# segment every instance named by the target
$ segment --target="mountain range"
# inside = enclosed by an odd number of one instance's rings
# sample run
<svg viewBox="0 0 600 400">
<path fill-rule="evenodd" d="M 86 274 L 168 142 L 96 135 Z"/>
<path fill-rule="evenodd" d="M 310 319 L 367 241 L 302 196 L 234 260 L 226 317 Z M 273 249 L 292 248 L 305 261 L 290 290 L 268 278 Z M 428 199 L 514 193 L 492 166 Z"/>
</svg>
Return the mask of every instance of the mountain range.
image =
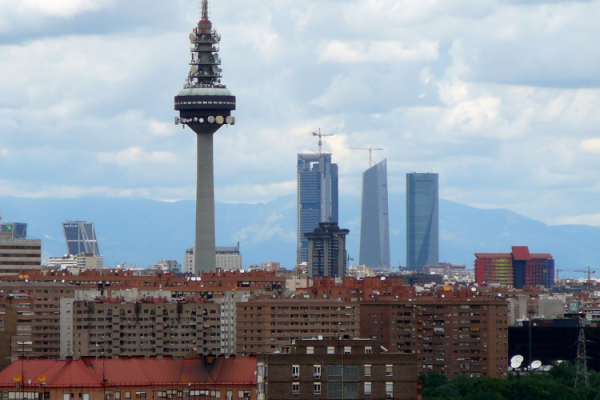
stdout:
<svg viewBox="0 0 600 400">
<path fill-rule="evenodd" d="M 0 211 L 5 222 L 28 222 L 28 236 L 42 239 L 43 257 L 63 255 L 66 251 L 61 222 L 69 220 L 82 220 L 94 222 L 101 252 L 104 256 L 106 266 L 128 263 L 143 267 L 149 266 L 162 259 L 175 259 L 182 263 L 184 251 L 193 243 L 195 206 L 193 201 L 167 202 L 143 199 L 105 198 L 92 198 L 68 199 L 0 197 Z M 509 252 L 512 245 L 528 245 L 531 252 L 550 252 L 554 257 L 557 267 L 565 271 L 560 276 L 584 276 L 571 271 L 595 266 L 600 258 L 600 228 L 584 225 L 561 225 L 551 226 L 504 209 L 482 209 L 440 199 L 440 261 L 465 264 L 472 269 L 475 252 Z M 216 234 L 218 246 L 235 246 L 239 241 L 245 267 L 274 259 L 289 269 L 294 266 L 296 257 L 296 198 L 291 194 L 266 203 L 216 203 Z M 394 268 L 405 264 L 406 257 L 405 206 L 401 194 L 390 194 L 390 226 L 391 258 Z M 346 245 L 350 256 L 358 262 L 360 222 L 360 199 L 343 195 L 340 199 L 340 227 L 351 229 Z"/>
</svg>

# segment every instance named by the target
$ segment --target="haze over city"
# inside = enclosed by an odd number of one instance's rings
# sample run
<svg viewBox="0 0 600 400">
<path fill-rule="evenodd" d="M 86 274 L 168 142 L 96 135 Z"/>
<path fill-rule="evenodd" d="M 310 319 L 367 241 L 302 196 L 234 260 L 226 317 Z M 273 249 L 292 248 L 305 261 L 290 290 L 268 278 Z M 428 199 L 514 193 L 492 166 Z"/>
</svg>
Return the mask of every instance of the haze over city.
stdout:
<svg viewBox="0 0 600 400">
<path fill-rule="evenodd" d="M 547 223 L 582 223 L 599 225 L 600 160 L 598 65 L 597 33 L 600 2 L 468 1 L 439 2 L 355 1 L 231 1 L 213 1 L 209 12 L 224 40 L 221 52 L 224 81 L 238 98 L 237 125 L 215 134 L 215 200 L 226 202 L 260 202 L 296 192 L 295 155 L 318 147 L 309 133 L 316 129 L 333 134 L 324 145 L 340 166 L 340 194 L 359 196 L 361 173 L 368 165 L 367 155 L 345 147 L 381 147 L 386 150 L 375 153 L 376 160 L 388 159 L 389 191 L 402 194 L 407 171 L 440 172 L 440 197 L 482 208 L 506 208 Z M 3 196 L 36 197 L 129 197 L 174 200 L 195 198 L 195 136 L 173 124 L 172 96 L 181 88 L 190 52 L 185 40 L 198 15 L 196 1 L 148 1 L 143 4 L 108 0 L 30 1 L 0 3 L 0 71 L 5 78 L 0 83 L 0 181 Z"/>
</svg>

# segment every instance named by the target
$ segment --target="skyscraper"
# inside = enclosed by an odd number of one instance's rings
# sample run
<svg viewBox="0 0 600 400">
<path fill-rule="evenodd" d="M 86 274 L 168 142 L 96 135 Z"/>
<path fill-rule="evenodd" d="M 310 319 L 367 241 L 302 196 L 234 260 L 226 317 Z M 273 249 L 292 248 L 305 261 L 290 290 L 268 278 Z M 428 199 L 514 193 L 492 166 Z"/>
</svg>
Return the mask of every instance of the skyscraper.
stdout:
<svg viewBox="0 0 600 400">
<path fill-rule="evenodd" d="M 96 257 L 100 256 L 94 225 L 92 222 L 75 221 L 68 221 L 63 223 L 63 228 L 69 256 L 70 255 L 90 254 Z"/>
<path fill-rule="evenodd" d="M 174 121 L 190 128 L 197 134 L 197 182 L 196 205 L 196 221 L 194 263 L 196 273 L 216 271 L 215 244 L 214 185 L 213 146 L 213 135 L 222 125 L 233 125 L 235 120 L 231 113 L 236 107 L 236 99 L 221 81 L 221 61 L 218 55 L 221 36 L 213 29 L 208 13 L 208 0 L 203 0 L 200 20 L 189 36 L 191 44 L 191 66 L 183 88 L 175 98 L 175 110 L 179 111 L 180 116 Z"/>
<path fill-rule="evenodd" d="M 349 231 L 348 229 L 340 229 L 337 223 L 334 222 L 319 223 L 319 227 L 313 231 L 305 234 L 308 242 L 308 277 L 334 277 L 344 278 L 346 270 L 346 261 L 345 238 Z"/>
<path fill-rule="evenodd" d="M 370 168 L 363 173 L 363 182 L 361 224 L 359 264 L 372 268 L 389 269 L 390 265 L 389 217 L 388 212 L 387 164 L 387 160 L 384 160 Z"/>
<path fill-rule="evenodd" d="M 298 262 L 308 262 L 308 241 L 304 234 L 311 232 L 318 228 L 320 222 L 338 222 L 338 165 L 331 163 L 331 154 L 322 153 L 320 154 L 298 154 L 298 162 L 297 166 L 298 176 L 297 181 L 298 189 Z"/>
<path fill-rule="evenodd" d="M 406 177 L 407 235 L 407 269 L 421 271 L 424 265 L 439 265 L 439 228 L 438 205 L 438 173 L 408 173 Z"/>
<path fill-rule="evenodd" d="M 12 238 L 17 239 L 23 239 L 27 237 L 27 224 L 25 223 L 7 222 L 3 222 L 2 223 L 0 219 L 0 232 L 8 233 L 12 235 Z"/>
</svg>

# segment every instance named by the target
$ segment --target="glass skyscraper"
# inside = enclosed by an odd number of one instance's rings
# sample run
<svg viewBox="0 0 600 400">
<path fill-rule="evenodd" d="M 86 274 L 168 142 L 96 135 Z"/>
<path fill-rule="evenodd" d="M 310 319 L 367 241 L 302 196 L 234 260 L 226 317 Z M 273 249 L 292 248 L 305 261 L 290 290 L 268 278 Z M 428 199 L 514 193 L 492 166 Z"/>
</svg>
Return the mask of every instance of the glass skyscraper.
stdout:
<svg viewBox="0 0 600 400">
<path fill-rule="evenodd" d="M 308 262 L 308 241 L 304 234 L 312 232 L 319 227 L 319 222 L 338 222 L 338 165 L 331 163 L 331 154 L 324 153 L 320 154 L 298 154 L 297 165 L 297 183 L 298 198 L 297 202 L 298 212 L 297 252 L 298 262 Z"/>
<path fill-rule="evenodd" d="M 27 223 L 0 222 L 0 232 L 10 233 L 14 239 L 25 239 L 27 236 Z"/>
<path fill-rule="evenodd" d="M 438 173 L 410 173 L 406 175 L 407 237 L 407 269 L 421 271 L 424 265 L 439 265 L 439 228 L 438 205 Z"/>
<path fill-rule="evenodd" d="M 387 160 L 384 160 L 370 168 L 363 173 L 362 203 L 361 218 L 360 249 L 359 264 L 372 268 L 379 269 L 390 269 L 390 251 L 389 228 L 387 173 Z"/>
<path fill-rule="evenodd" d="M 69 256 L 70 255 L 90 254 L 99 258 L 100 254 L 98 247 L 94 226 L 92 222 L 73 221 L 63 222 L 63 228 Z"/>
</svg>

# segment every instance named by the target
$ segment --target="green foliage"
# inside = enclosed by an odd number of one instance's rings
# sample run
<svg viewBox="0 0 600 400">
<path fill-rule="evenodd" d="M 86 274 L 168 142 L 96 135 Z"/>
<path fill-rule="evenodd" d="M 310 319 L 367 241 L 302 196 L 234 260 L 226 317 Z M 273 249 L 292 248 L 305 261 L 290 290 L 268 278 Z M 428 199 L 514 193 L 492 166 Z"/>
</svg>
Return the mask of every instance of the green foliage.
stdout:
<svg viewBox="0 0 600 400">
<path fill-rule="evenodd" d="M 552 368 L 549 372 L 536 372 L 531 374 L 523 373 L 519 375 L 512 375 L 505 379 L 484 377 L 478 378 L 468 378 L 464 376 L 458 376 L 450 380 L 440 373 L 421 374 L 418 379 L 423 382 L 423 400 L 600 400 L 600 375 L 594 371 L 589 371 L 589 377 L 590 387 L 574 389 L 575 375 L 575 366 L 569 362 L 564 362 Z"/>
</svg>

